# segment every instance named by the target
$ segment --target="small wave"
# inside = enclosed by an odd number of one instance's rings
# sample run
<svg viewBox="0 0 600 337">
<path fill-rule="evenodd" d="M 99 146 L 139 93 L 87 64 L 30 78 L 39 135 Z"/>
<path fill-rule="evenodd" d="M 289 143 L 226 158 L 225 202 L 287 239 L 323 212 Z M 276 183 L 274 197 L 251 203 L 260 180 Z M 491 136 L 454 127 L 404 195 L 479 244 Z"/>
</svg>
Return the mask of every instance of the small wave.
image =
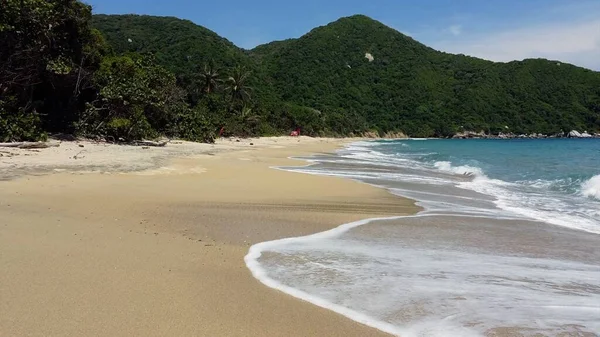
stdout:
<svg viewBox="0 0 600 337">
<path fill-rule="evenodd" d="M 481 177 L 485 177 L 483 170 L 479 168 L 466 165 L 460 166 L 453 166 L 450 162 L 444 161 L 440 161 L 435 163 L 434 162 L 434 167 L 442 171 L 457 174 L 469 176 Z"/>
<path fill-rule="evenodd" d="M 582 194 L 587 197 L 595 199 L 600 200 L 600 175 L 596 175 L 582 184 L 581 189 Z"/>
<path fill-rule="evenodd" d="M 582 195 L 582 185 L 587 182 L 584 178 L 578 177 L 568 177 L 552 180 L 538 179 L 534 180 L 516 181 L 516 183 L 524 186 L 529 187 L 540 190 L 551 191 L 562 193 L 570 195 Z"/>
</svg>

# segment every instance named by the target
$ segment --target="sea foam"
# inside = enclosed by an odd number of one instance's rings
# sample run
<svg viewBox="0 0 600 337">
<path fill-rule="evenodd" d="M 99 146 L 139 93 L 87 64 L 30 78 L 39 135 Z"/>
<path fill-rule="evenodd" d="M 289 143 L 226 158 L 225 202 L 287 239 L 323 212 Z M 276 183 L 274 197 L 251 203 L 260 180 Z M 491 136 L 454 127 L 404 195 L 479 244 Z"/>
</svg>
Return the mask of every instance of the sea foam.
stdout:
<svg viewBox="0 0 600 337">
<path fill-rule="evenodd" d="M 600 200 L 600 175 L 596 175 L 587 181 L 583 183 L 581 187 L 582 189 L 581 191 L 584 196 L 595 199 Z"/>
<path fill-rule="evenodd" d="M 376 220 L 397 219 L 403 217 L 393 217 L 389 218 L 377 218 L 367 219 L 345 224 L 327 231 L 306 236 L 289 238 L 260 243 L 252 246 L 244 259 L 246 265 L 256 279 L 268 287 L 275 289 L 318 306 L 335 312 L 362 324 L 372 327 L 379 330 L 399 337 L 403 331 L 396 326 L 377 319 L 368 315 L 334 303 L 322 298 L 290 286 L 288 286 L 270 277 L 266 269 L 260 264 L 259 260 L 264 252 L 272 250 L 286 245 L 309 240 L 314 240 L 331 238 L 342 234 L 352 229 L 369 223 Z"/>
<path fill-rule="evenodd" d="M 600 334 L 600 323 L 597 319 L 600 309 L 596 304 L 600 295 L 600 270 L 598 265 L 527 256 L 521 256 L 520 248 L 508 255 L 479 250 L 487 246 L 476 244 L 474 250 L 465 250 L 464 244 L 445 241 L 448 237 L 463 241 L 467 233 L 478 233 L 491 238 L 498 247 L 513 245 L 515 235 L 501 242 L 497 235 L 489 234 L 489 221 L 500 221 L 494 228 L 511 233 L 526 219 L 553 224 L 598 233 L 598 218 L 589 204 L 598 194 L 600 175 L 581 183 L 578 176 L 563 181 L 538 179 L 504 181 L 489 177 L 478 164 L 479 160 L 456 160 L 457 164 L 429 150 L 419 151 L 395 142 L 356 142 L 334 156 L 317 157 L 310 160 L 313 165 L 289 170 L 313 174 L 340 176 L 387 188 L 395 193 L 414 198 L 426 210 L 415 216 L 364 220 L 346 224 L 329 231 L 304 237 L 277 240 L 252 246 L 244 261 L 253 275 L 265 285 L 343 315 L 356 321 L 394 335 L 410 337 L 484 336 L 499 327 L 513 327 L 526 335 L 572 333 L 573 327 Z M 456 218 L 434 231 L 420 232 L 414 239 L 407 239 L 404 235 L 420 228 L 438 224 L 448 218 Z M 440 231 L 456 230 L 470 222 L 477 224 L 466 232 L 453 234 L 438 242 Z M 581 186 L 580 191 L 560 194 L 548 193 L 555 189 L 560 190 L 572 180 L 571 186 Z M 409 232 L 399 233 L 398 223 L 409 221 Z M 382 223 L 391 220 L 397 224 L 388 227 L 391 232 L 383 233 Z M 493 167 L 487 166 L 491 177 L 495 177 Z M 422 221 L 422 225 L 410 225 Z"/>
<path fill-rule="evenodd" d="M 442 171 L 462 175 L 470 175 L 480 177 L 486 177 L 482 169 L 478 167 L 475 167 L 467 165 L 457 166 L 453 166 L 451 162 L 445 161 L 440 161 L 435 163 L 434 162 L 434 167 Z"/>
</svg>

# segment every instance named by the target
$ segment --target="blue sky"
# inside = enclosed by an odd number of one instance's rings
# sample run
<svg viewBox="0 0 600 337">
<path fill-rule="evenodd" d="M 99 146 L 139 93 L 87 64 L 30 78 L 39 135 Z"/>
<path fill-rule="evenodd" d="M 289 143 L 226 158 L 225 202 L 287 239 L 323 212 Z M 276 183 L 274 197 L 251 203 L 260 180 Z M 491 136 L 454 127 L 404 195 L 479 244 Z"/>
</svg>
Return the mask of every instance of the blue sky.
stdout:
<svg viewBox="0 0 600 337">
<path fill-rule="evenodd" d="M 273 0 L 227 0 L 223 1 L 173 0 L 87 0 L 94 8 L 94 13 L 120 14 L 129 13 L 170 16 L 188 19 L 212 30 L 225 37 L 240 47 L 249 48 L 272 41 L 301 36 L 314 27 L 326 24 L 341 17 L 356 14 L 365 14 L 422 42 L 439 50 L 470 55 L 498 61 L 520 60 L 524 58 L 541 57 L 561 60 L 600 71 L 600 0 L 385 0 L 303 0 L 299 1 Z"/>
</svg>

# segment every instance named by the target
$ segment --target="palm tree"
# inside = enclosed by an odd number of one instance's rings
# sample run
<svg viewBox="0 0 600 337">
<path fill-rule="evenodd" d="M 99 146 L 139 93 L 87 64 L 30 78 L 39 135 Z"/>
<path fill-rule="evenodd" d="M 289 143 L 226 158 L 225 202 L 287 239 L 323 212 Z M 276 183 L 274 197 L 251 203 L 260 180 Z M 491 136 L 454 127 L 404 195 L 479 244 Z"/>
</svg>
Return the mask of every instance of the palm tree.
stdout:
<svg viewBox="0 0 600 337">
<path fill-rule="evenodd" d="M 222 81 L 219 77 L 219 73 L 212 63 L 208 65 L 205 64 L 203 71 L 200 73 L 200 77 L 202 80 L 202 91 L 207 94 L 213 93 L 218 89 L 219 85 Z"/>
<path fill-rule="evenodd" d="M 227 91 L 230 95 L 232 103 L 240 103 L 244 104 L 251 99 L 251 94 L 252 88 L 246 85 L 247 80 L 250 74 L 251 73 L 242 67 L 238 66 L 233 70 L 232 76 L 227 79 Z"/>
<path fill-rule="evenodd" d="M 255 124 L 259 122 L 260 118 L 260 116 L 254 112 L 251 108 L 245 105 L 241 109 L 240 113 L 240 117 L 243 123 L 246 124 Z"/>
</svg>

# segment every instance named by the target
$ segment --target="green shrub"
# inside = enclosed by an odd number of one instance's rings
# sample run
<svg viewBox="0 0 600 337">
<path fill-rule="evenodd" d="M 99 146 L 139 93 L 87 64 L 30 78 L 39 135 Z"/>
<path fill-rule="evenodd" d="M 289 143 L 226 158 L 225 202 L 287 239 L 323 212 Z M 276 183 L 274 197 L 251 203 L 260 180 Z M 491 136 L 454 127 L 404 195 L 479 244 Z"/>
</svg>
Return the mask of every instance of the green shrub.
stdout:
<svg viewBox="0 0 600 337">
<path fill-rule="evenodd" d="M 207 118 L 206 115 L 206 111 L 200 107 L 195 108 L 197 109 L 186 109 L 179 117 L 173 131 L 173 135 L 179 138 L 190 141 L 213 143 L 215 138 L 214 128 Z"/>
<path fill-rule="evenodd" d="M 0 100 L 0 141 L 4 142 L 15 141 L 43 141 L 47 139 L 46 133 L 42 130 L 40 118 L 39 114 L 34 111 L 27 112 L 22 108 L 18 108 L 14 106 L 15 100 L 11 98 L 10 99 Z"/>
</svg>

